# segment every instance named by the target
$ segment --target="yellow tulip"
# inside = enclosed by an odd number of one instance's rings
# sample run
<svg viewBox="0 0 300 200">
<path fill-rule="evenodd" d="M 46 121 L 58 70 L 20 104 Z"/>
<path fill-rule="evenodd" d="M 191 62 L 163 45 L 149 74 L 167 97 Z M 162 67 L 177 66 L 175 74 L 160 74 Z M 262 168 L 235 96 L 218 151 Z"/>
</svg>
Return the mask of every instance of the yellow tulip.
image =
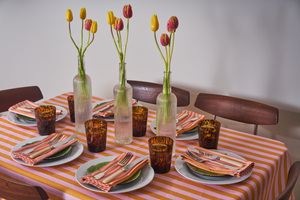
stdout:
<svg viewBox="0 0 300 200">
<path fill-rule="evenodd" d="M 107 21 L 109 25 L 113 25 L 115 21 L 116 17 L 114 17 L 113 11 L 109 11 L 108 13 L 107 11 Z"/>
<path fill-rule="evenodd" d="M 94 21 L 93 20 L 92 25 L 90 30 L 93 34 L 97 32 L 97 23 L 98 22 Z"/>
<path fill-rule="evenodd" d="M 81 8 L 80 13 L 80 17 L 83 21 L 86 17 L 86 8 Z"/>
<path fill-rule="evenodd" d="M 159 29 L 159 24 L 158 20 L 157 15 L 154 14 L 151 18 L 151 30 L 155 32 Z"/>
<path fill-rule="evenodd" d="M 73 19 L 72 11 L 69 9 L 66 11 L 66 20 L 69 22 L 71 22 Z"/>
</svg>

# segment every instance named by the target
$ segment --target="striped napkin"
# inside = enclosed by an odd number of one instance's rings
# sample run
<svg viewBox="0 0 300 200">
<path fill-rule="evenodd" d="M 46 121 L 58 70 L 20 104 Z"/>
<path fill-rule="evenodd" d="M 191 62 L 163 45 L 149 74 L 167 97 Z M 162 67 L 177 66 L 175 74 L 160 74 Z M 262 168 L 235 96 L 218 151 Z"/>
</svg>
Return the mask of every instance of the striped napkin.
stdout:
<svg viewBox="0 0 300 200">
<path fill-rule="evenodd" d="M 114 103 L 114 100 L 110 100 L 112 101 L 109 101 L 93 109 L 92 112 L 96 114 L 93 115 L 93 117 L 101 116 L 102 117 L 108 117 L 114 114 L 114 107 L 113 105 L 106 109 L 102 111 L 98 111 L 108 106 L 109 105 Z M 132 105 L 135 105 L 137 102 L 138 101 L 133 99 L 132 101 Z M 111 111 L 109 112 L 106 111 Z M 95 113 L 96 112 L 98 113 Z"/>
<path fill-rule="evenodd" d="M 62 150 L 73 144 L 78 141 L 75 139 L 73 139 L 67 143 L 58 147 L 48 151 L 37 157 L 33 159 L 29 157 L 31 155 L 51 145 L 48 144 L 48 141 L 49 142 L 55 139 L 59 134 L 53 133 L 52 134 L 48 136 L 42 140 L 33 144 L 22 147 L 14 151 L 12 151 L 14 158 L 19 158 L 21 159 L 28 164 L 33 166 L 46 158 L 57 153 Z M 45 142 L 47 142 L 47 143 L 39 147 L 35 149 L 30 153 L 26 155 L 22 154 L 23 151 L 39 145 L 40 144 Z M 69 137 L 65 135 L 59 140 L 59 142 Z"/>
<path fill-rule="evenodd" d="M 198 168 L 200 168 L 210 172 L 227 175 L 235 176 L 239 178 L 246 174 L 252 170 L 254 166 L 253 162 L 241 159 L 231 156 L 227 155 L 214 151 L 199 147 L 194 148 L 203 152 L 215 155 L 221 157 L 236 161 L 243 164 L 243 166 L 238 170 L 232 170 L 225 167 L 221 165 L 219 165 L 209 161 L 200 162 L 196 162 L 185 153 L 181 155 L 182 159 L 183 160 Z M 223 164 L 229 165 L 234 167 L 238 167 L 237 166 L 217 159 L 213 159 L 209 157 L 200 154 L 194 153 L 196 152 L 191 151 L 194 155 L 202 159 L 210 159 Z"/>
<path fill-rule="evenodd" d="M 180 118 L 180 116 L 184 115 L 186 112 L 187 114 L 188 115 L 181 120 L 180 120 L 176 123 L 176 127 L 184 123 L 186 124 L 184 124 L 182 129 L 178 131 L 176 131 L 176 137 L 180 136 L 181 134 L 190 130 L 196 127 L 199 122 L 205 119 L 205 116 L 191 111 L 185 110 L 183 110 L 183 111 L 179 113 L 176 117 L 176 118 Z M 192 121 L 188 122 L 187 121 L 195 117 L 196 116 L 200 117 L 199 118 L 199 119 Z M 186 121 L 187 123 L 185 123 Z"/>
<path fill-rule="evenodd" d="M 118 184 L 122 183 L 130 178 L 137 172 L 148 164 L 148 159 L 145 159 L 133 167 L 129 169 L 114 179 L 110 182 L 105 184 L 102 181 L 119 170 L 124 167 L 118 165 L 112 168 L 111 170 L 107 171 L 103 177 L 97 180 L 92 177 L 104 171 L 120 161 L 126 154 L 127 153 L 122 153 L 124 154 L 121 154 L 109 163 L 100 169 L 90 174 L 81 177 L 81 182 L 91 184 L 104 191 L 107 192 L 109 191 Z M 128 163 L 128 164 L 138 158 L 139 157 L 133 156 Z"/>
<path fill-rule="evenodd" d="M 26 101 L 23 101 L 10 107 L 9 110 L 10 112 L 22 115 L 35 119 L 34 108 L 39 107 L 39 105 L 34 103 L 28 100 L 24 100 Z M 58 109 L 56 109 L 56 114 L 58 115 L 62 114 L 62 110 Z M 27 108 L 26 105 L 30 107 L 34 107 L 32 108 Z M 26 111 L 27 110 L 29 111 Z"/>
</svg>

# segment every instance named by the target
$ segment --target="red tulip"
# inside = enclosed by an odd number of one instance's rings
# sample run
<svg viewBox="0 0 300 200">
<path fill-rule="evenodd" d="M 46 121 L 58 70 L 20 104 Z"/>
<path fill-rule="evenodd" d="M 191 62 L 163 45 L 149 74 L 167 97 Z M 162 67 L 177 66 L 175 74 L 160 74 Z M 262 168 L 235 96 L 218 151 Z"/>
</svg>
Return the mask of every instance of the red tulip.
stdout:
<svg viewBox="0 0 300 200">
<path fill-rule="evenodd" d="M 163 46 L 165 46 L 169 45 L 170 41 L 170 39 L 168 35 L 166 34 L 162 34 L 160 38 L 160 41 Z"/>
<path fill-rule="evenodd" d="M 120 31 L 122 31 L 124 26 L 123 23 L 122 19 L 121 18 L 117 18 L 115 21 L 115 25 L 114 23 L 115 27 L 114 25 L 115 30 Z"/>
<path fill-rule="evenodd" d="M 168 20 L 167 25 L 167 29 L 169 32 L 173 32 L 173 31 L 175 32 L 178 27 L 179 23 L 179 22 L 176 16 L 173 16 Z"/>
<path fill-rule="evenodd" d="M 92 20 L 90 19 L 86 19 L 85 22 L 85 29 L 88 31 L 90 31 L 90 29 L 92 25 Z"/>
<path fill-rule="evenodd" d="M 131 18 L 133 14 L 132 11 L 132 7 L 129 3 L 129 5 L 125 5 L 123 8 L 123 14 L 125 18 Z"/>
</svg>

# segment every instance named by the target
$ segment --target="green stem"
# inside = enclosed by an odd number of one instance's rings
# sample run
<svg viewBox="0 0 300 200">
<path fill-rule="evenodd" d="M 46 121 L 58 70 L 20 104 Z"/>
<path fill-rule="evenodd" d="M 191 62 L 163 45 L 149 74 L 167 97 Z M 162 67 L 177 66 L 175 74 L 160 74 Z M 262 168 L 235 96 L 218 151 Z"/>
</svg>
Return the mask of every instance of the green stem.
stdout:
<svg viewBox="0 0 300 200">
<path fill-rule="evenodd" d="M 125 63 L 126 52 L 128 40 L 129 30 L 129 18 L 127 18 L 127 32 L 125 44 L 124 49 L 124 55 L 123 60 L 124 58 L 123 62 Z"/>
<path fill-rule="evenodd" d="M 165 58 L 162 53 L 157 41 L 156 34 L 156 32 L 154 32 L 154 36 L 157 47 L 160 53 L 162 58 L 163 58 L 165 65 L 166 63 L 166 62 Z"/>
<path fill-rule="evenodd" d="M 73 43 L 78 51 L 79 53 L 79 49 L 72 37 L 71 33 L 70 22 L 69 23 L 69 31 L 70 37 Z"/>
<path fill-rule="evenodd" d="M 93 35 L 92 39 L 90 43 L 88 43 L 83 52 L 82 54 L 83 56 L 85 52 L 89 45 L 93 42 L 94 38 L 94 32 Z"/>
</svg>

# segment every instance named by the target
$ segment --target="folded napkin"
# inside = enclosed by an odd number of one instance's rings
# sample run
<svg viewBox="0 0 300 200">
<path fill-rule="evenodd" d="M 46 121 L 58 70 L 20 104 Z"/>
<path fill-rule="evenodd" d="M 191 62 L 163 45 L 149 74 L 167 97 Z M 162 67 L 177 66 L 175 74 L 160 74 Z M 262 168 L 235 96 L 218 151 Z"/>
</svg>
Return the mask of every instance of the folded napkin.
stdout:
<svg viewBox="0 0 300 200">
<path fill-rule="evenodd" d="M 75 139 L 73 139 L 67 143 L 51 150 L 47 151 L 41 155 L 33 159 L 29 157 L 31 155 L 41 150 L 50 146 L 48 143 L 49 142 L 55 139 L 59 134 L 53 133 L 52 134 L 48 136 L 42 140 L 33 144 L 22 147 L 14 151 L 12 151 L 14 158 L 19 158 L 23 160 L 25 162 L 30 165 L 34 165 L 47 158 L 51 156 L 73 144 L 78 141 Z M 35 149 L 30 153 L 26 155 L 22 154 L 23 151 L 39 145 L 40 144 L 45 142 L 47 142 L 47 143 L 39 147 Z M 69 137 L 65 135 L 59 140 L 59 142 Z"/>
<path fill-rule="evenodd" d="M 109 101 L 97 107 L 92 110 L 93 113 L 98 112 L 92 116 L 96 117 L 99 116 L 104 117 L 108 117 L 114 114 L 114 107 L 113 105 L 104 110 L 100 111 L 98 111 L 108 106 L 109 105 L 114 103 L 114 100 L 110 100 L 112 101 Z M 137 100 L 132 100 L 132 105 L 135 105 L 137 102 Z M 106 112 L 109 111 L 111 112 Z"/>
<path fill-rule="evenodd" d="M 185 153 L 181 155 L 182 159 L 183 160 L 193 165 L 198 168 L 211 172 L 221 174 L 235 176 L 238 178 L 240 178 L 252 170 L 254 166 L 254 163 L 250 161 L 244 160 L 234 157 L 227 155 L 214 151 L 199 147 L 194 148 L 203 152 L 215 155 L 221 157 L 236 161 L 243 164 L 243 166 L 237 170 L 232 170 L 225 167 L 221 165 L 219 165 L 209 161 L 199 162 L 195 161 L 191 158 Z M 194 155 L 202 159 L 208 159 L 213 160 L 217 162 L 235 167 L 237 167 L 237 166 L 217 159 L 213 159 L 209 157 L 191 151 Z"/>
<path fill-rule="evenodd" d="M 112 168 L 111 170 L 107 171 L 103 177 L 97 180 L 92 177 L 104 171 L 120 161 L 126 154 L 127 153 L 122 153 L 124 154 L 121 154 L 109 163 L 100 169 L 90 174 L 81 177 L 81 182 L 91 184 L 106 192 L 110 191 L 110 190 L 118 184 L 123 182 L 127 180 L 133 176 L 139 170 L 144 167 L 148 164 L 148 159 L 145 159 L 133 167 L 129 169 L 114 179 L 110 182 L 105 184 L 102 181 L 119 170 L 124 167 L 118 165 Z M 139 157 L 133 156 L 129 162 L 128 163 L 128 164 L 138 158 Z"/>
<path fill-rule="evenodd" d="M 176 118 L 180 118 L 180 116 L 184 115 L 186 112 L 187 114 L 188 115 L 181 120 L 180 120 L 176 123 L 176 127 L 184 123 L 186 124 L 184 124 L 182 129 L 178 131 L 176 131 L 176 137 L 177 137 L 183 133 L 192 129 L 195 128 L 200 121 L 204 120 L 205 116 L 191 111 L 185 110 L 184 110 L 176 116 Z M 188 122 L 187 121 L 197 116 L 200 117 L 196 120 Z M 186 121 L 187 123 L 185 123 Z"/>
<path fill-rule="evenodd" d="M 39 107 L 39 105 L 34 103 L 28 100 L 24 100 L 26 101 L 23 101 L 10 107 L 9 110 L 11 112 L 22 115 L 35 119 L 34 108 Z M 58 115 L 62 114 L 62 110 L 58 109 L 56 109 L 56 114 Z M 30 108 L 26 107 L 26 105 L 30 107 L 34 107 L 32 108 Z"/>
</svg>

